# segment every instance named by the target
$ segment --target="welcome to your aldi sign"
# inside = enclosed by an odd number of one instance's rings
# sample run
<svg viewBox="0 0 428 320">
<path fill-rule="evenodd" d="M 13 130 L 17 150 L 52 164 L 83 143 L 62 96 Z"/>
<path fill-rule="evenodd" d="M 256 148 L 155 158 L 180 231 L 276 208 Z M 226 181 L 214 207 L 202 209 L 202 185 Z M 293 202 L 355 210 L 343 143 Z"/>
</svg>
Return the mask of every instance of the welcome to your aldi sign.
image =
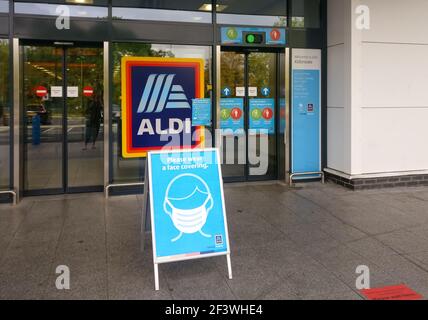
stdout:
<svg viewBox="0 0 428 320">
<path fill-rule="evenodd" d="M 192 126 L 192 100 L 204 98 L 204 59 L 136 57 L 123 57 L 122 62 L 122 156 L 128 158 L 146 157 L 148 151 L 161 149 L 167 146 L 171 148 L 192 148 L 202 146 L 204 137 L 200 126 Z M 173 140 L 167 137 L 174 136 Z"/>
</svg>

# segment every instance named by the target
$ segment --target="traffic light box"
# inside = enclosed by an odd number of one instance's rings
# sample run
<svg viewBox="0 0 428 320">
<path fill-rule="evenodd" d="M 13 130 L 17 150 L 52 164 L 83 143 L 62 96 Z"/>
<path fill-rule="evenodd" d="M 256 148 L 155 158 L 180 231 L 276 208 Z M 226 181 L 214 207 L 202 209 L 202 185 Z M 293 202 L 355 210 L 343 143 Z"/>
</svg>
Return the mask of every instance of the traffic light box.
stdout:
<svg viewBox="0 0 428 320">
<path fill-rule="evenodd" d="M 246 44 L 252 45 L 256 45 L 265 44 L 265 33 L 259 32 L 244 32 L 244 40 Z"/>
</svg>

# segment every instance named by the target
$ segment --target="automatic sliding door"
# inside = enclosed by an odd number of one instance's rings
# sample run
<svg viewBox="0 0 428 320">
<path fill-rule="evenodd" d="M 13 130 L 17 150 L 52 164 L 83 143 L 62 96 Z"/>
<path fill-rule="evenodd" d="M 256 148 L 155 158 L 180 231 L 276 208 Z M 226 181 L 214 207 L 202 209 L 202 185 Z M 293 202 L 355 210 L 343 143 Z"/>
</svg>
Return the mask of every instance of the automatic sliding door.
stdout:
<svg viewBox="0 0 428 320">
<path fill-rule="evenodd" d="M 79 188 L 95 187 L 103 185 L 103 166 L 104 160 L 103 145 L 103 51 L 101 48 L 67 48 L 65 52 L 66 54 L 66 74 L 68 93 L 66 101 L 67 113 L 67 132 L 66 136 L 67 150 L 67 187 L 72 189 Z"/>
<path fill-rule="evenodd" d="M 101 191 L 103 187 L 103 166 L 104 162 L 103 139 L 103 48 L 61 47 L 37 45 L 39 46 L 25 45 L 22 48 L 23 74 L 23 93 L 24 151 L 24 190 L 26 194 L 54 194 L 70 192 L 93 191 Z"/>
<path fill-rule="evenodd" d="M 222 170 L 226 181 L 266 180 L 278 179 L 277 141 L 278 99 L 278 52 L 244 52 L 226 51 L 221 52 L 221 78 L 220 127 L 222 131 L 223 165 Z"/>
<path fill-rule="evenodd" d="M 245 54 L 234 52 L 221 52 L 221 79 L 222 97 L 220 103 L 220 127 L 222 131 L 223 160 L 222 171 L 225 180 L 234 181 L 242 181 L 246 179 L 246 154 L 245 113 Z"/>
<path fill-rule="evenodd" d="M 27 192 L 42 190 L 57 192 L 63 190 L 63 118 L 64 102 L 61 90 L 63 86 L 64 77 L 63 70 L 63 49 L 49 46 L 22 46 L 23 68 L 23 95 L 22 99 L 23 107 L 24 137 L 24 187 Z M 61 88 L 54 96 L 49 92 L 51 88 Z"/>
<path fill-rule="evenodd" d="M 249 116 L 248 141 L 249 180 L 265 180 L 277 178 L 277 138 L 276 134 L 277 86 L 277 54 L 270 52 L 253 52 L 248 54 L 247 66 L 248 74 L 248 112 Z"/>
</svg>

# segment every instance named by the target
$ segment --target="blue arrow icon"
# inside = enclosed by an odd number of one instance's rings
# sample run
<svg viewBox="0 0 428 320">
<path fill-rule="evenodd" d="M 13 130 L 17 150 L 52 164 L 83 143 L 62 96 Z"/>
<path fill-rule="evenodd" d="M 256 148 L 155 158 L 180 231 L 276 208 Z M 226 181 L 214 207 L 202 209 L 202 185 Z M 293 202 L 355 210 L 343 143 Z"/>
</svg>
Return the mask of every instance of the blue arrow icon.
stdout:
<svg viewBox="0 0 428 320">
<path fill-rule="evenodd" d="M 222 91 L 223 95 L 226 96 L 230 96 L 231 94 L 231 89 L 227 87 L 225 87 Z"/>
<path fill-rule="evenodd" d="M 270 89 L 266 87 L 262 88 L 262 94 L 265 96 L 269 96 L 270 94 Z"/>
</svg>

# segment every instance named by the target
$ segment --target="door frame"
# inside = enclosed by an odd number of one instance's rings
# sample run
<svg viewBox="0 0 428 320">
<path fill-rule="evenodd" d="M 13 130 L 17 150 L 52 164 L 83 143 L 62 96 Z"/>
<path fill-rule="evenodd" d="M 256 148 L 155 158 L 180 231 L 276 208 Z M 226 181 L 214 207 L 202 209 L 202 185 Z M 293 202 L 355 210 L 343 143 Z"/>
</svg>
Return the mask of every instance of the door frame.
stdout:
<svg viewBox="0 0 428 320">
<path fill-rule="evenodd" d="M 245 89 L 244 106 L 244 124 L 246 139 L 246 155 L 245 174 L 241 177 L 224 177 L 224 181 L 228 183 L 239 182 L 257 182 L 279 180 L 280 174 L 280 154 L 279 152 L 281 147 L 280 130 L 280 102 L 281 84 L 280 71 L 281 73 L 280 55 L 283 54 L 286 59 L 286 48 L 258 47 L 228 46 L 218 46 L 217 81 L 217 112 L 219 112 L 221 95 L 221 52 L 233 52 L 241 54 L 244 54 L 244 85 Z M 271 175 L 255 176 L 250 176 L 249 173 L 248 142 L 249 116 L 249 100 L 248 90 L 249 86 L 248 71 L 248 58 L 249 54 L 258 52 L 265 53 L 274 53 L 276 66 L 275 79 L 276 86 L 275 91 L 275 150 L 276 158 L 275 173 Z M 220 124 L 217 120 L 217 129 L 220 129 Z"/>
<path fill-rule="evenodd" d="M 22 136 L 22 176 L 22 190 L 23 196 L 33 196 L 52 195 L 97 192 L 103 192 L 104 188 L 104 177 L 101 184 L 97 186 L 70 187 L 68 183 L 68 120 L 67 93 L 66 95 L 67 85 L 67 48 L 98 48 L 102 50 L 104 47 L 103 42 L 89 42 L 67 41 L 56 41 L 34 40 L 19 39 L 20 65 L 22 66 L 24 55 L 22 49 L 25 46 L 36 46 L 43 47 L 61 48 L 62 52 L 62 72 L 63 76 L 62 85 L 63 89 L 62 110 L 62 163 L 62 187 L 58 188 L 25 190 L 25 177 L 26 173 L 25 164 L 26 159 L 25 136 L 27 133 L 25 120 L 25 105 L 23 102 L 24 87 L 23 83 L 24 69 L 20 67 L 19 74 L 19 78 L 22 88 L 20 94 L 19 92 L 21 104 L 20 108 L 22 128 L 21 132 Z M 99 69 L 103 70 L 103 78 L 101 82 L 103 89 L 105 86 L 104 61 Z M 106 137 L 104 135 L 103 144 L 103 149 L 105 146 L 105 141 Z M 105 61 L 108 57 L 103 57 Z M 102 134 L 106 135 L 105 130 Z M 102 169 L 103 175 L 106 174 Z"/>
</svg>

